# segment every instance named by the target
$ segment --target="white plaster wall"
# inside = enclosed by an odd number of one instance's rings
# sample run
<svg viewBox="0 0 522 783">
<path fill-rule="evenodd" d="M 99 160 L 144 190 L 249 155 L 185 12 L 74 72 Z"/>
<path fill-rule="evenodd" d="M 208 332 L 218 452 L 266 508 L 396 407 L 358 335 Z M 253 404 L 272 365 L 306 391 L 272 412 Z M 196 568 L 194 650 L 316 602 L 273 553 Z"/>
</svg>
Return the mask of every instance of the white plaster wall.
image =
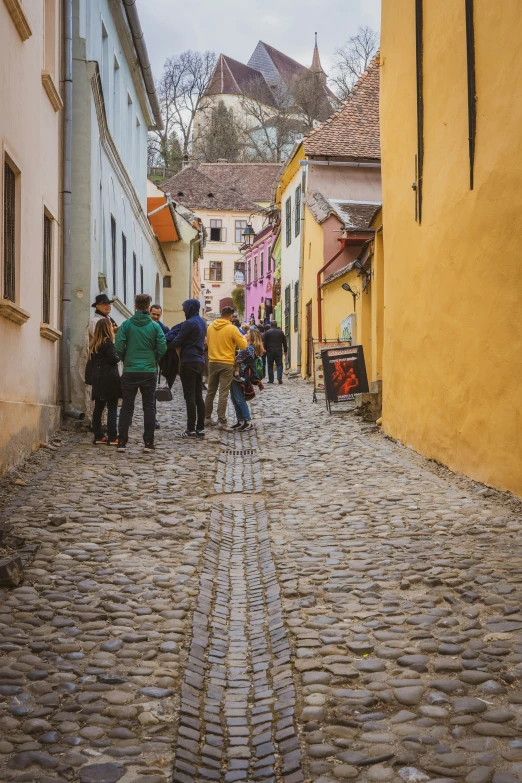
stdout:
<svg viewBox="0 0 522 783">
<path fill-rule="evenodd" d="M 6 154 L 20 171 L 17 178 L 18 262 L 16 303 L 30 314 L 25 324 L 17 324 L 0 316 L 0 354 L 2 362 L 0 377 L 0 473 L 23 458 L 42 441 L 47 440 L 58 424 L 60 410 L 57 405 L 59 342 L 52 342 L 41 336 L 43 275 L 43 218 L 45 209 L 53 217 L 52 236 L 51 326 L 59 329 L 60 273 L 59 266 L 60 222 L 60 144 L 61 112 L 54 109 L 42 84 L 42 71 L 44 67 L 51 72 L 59 90 L 59 70 L 60 19 L 58 2 L 54 28 L 55 46 L 51 62 L 47 62 L 44 53 L 44 2 L 22 3 L 32 32 L 28 40 L 22 41 L 5 3 L 1 2 L 0 11 L 0 248 L 3 248 L 3 208 L 4 162 Z M 3 249 L 0 253 L 0 290 L 3 283 Z"/>
<path fill-rule="evenodd" d="M 139 89 L 140 72 L 131 71 L 126 58 L 129 52 L 122 40 L 124 27 L 113 17 L 109 0 L 75 0 L 73 26 L 74 63 L 73 68 L 73 320 L 71 331 L 73 403 L 81 409 L 85 407 L 82 354 L 85 344 L 85 330 L 93 311 L 91 306 L 96 295 L 105 289 L 99 275 L 105 275 L 107 294 L 116 299 L 111 315 L 119 325 L 134 311 L 133 302 L 135 293 L 149 293 L 155 301 L 163 302 L 163 276 L 166 272 L 155 238 L 146 218 L 147 172 L 147 126 L 151 122 L 150 107 L 140 100 Z M 97 112 L 91 81 L 98 68 L 100 74 L 109 141 L 102 143 L 104 129 Z M 116 275 L 113 274 L 111 216 L 116 220 Z M 124 285 L 123 242 L 122 233 L 126 238 L 126 285 Z M 136 286 L 134 281 L 133 258 L 136 254 Z M 143 287 L 140 279 L 143 268 Z M 116 60 L 120 68 L 113 68 Z"/>
</svg>

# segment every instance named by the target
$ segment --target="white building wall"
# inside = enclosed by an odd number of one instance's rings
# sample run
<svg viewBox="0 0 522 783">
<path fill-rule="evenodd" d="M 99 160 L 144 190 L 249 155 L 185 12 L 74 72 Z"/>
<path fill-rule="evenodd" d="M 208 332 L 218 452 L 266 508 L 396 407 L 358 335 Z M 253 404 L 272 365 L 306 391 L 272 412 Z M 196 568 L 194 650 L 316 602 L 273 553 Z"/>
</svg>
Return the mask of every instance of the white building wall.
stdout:
<svg viewBox="0 0 522 783">
<path fill-rule="evenodd" d="M 14 4 L 0 2 L 0 354 L 2 361 L 0 380 L 0 474 L 24 458 L 43 441 L 47 441 L 60 423 L 60 415 L 58 381 L 61 283 L 60 266 L 60 161 L 62 114 L 59 99 L 53 103 L 42 81 L 42 70 L 49 71 L 57 96 L 60 84 L 60 3 L 47 4 L 50 14 L 45 22 L 43 2 L 23 2 L 20 12 Z M 4 288 L 4 245 L 5 219 L 4 179 L 6 162 L 15 173 L 15 251 L 16 265 L 14 302 L 10 300 L 12 293 Z M 47 324 L 43 323 L 43 290 L 44 214 L 51 219 L 51 260 L 50 315 Z"/>
<path fill-rule="evenodd" d="M 296 286 L 299 282 L 299 271 L 301 252 L 301 240 L 302 224 L 300 227 L 301 231 L 297 237 L 295 233 L 295 226 L 296 190 L 301 184 L 301 170 L 298 170 L 282 194 L 281 209 L 281 290 L 282 312 L 282 323 L 278 324 L 287 334 L 287 339 L 289 343 L 288 366 L 289 370 L 295 370 L 299 361 L 298 348 L 298 331 L 294 329 L 295 302 Z M 287 245 L 286 234 L 286 203 L 290 198 L 291 208 L 290 218 L 291 242 Z M 287 291 L 290 291 L 290 305 L 288 315 L 288 328 L 285 328 L 285 304 Z M 301 193 L 301 203 L 303 197 Z"/>
<path fill-rule="evenodd" d="M 83 371 L 85 356 L 85 330 L 93 311 L 91 305 L 98 293 L 105 292 L 115 300 L 111 315 L 118 324 L 132 314 L 134 294 L 144 292 L 163 303 L 163 276 L 168 272 L 146 215 L 147 171 L 147 128 L 153 122 L 121 3 L 107 0 L 74 0 L 73 37 L 73 300 L 73 322 L 71 331 L 73 404 L 84 409 L 85 393 Z M 113 259 L 113 225 L 115 225 L 115 251 Z"/>
<path fill-rule="evenodd" d="M 256 233 L 261 230 L 263 222 L 263 216 L 240 211 L 194 210 L 197 215 L 202 218 L 205 227 L 207 231 L 207 240 L 204 253 L 204 259 L 200 259 L 200 274 L 203 300 L 205 303 L 208 316 L 218 315 L 220 311 L 219 303 L 222 299 L 230 297 L 236 285 L 234 278 L 235 262 L 245 262 L 239 250 L 242 244 L 235 241 L 235 220 L 251 221 L 253 228 Z M 212 219 L 222 220 L 222 226 L 226 231 L 226 240 L 217 242 L 210 239 L 210 227 Z M 206 278 L 211 267 L 211 262 L 222 262 L 223 281 L 213 281 Z"/>
</svg>

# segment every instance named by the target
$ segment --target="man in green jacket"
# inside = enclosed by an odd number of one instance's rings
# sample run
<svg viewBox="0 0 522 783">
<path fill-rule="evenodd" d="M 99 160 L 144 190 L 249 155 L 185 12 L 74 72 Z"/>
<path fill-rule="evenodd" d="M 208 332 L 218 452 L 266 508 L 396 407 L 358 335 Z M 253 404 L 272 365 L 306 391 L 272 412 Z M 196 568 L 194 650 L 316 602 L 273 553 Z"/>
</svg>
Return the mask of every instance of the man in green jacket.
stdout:
<svg viewBox="0 0 522 783">
<path fill-rule="evenodd" d="M 132 423 L 136 395 L 139 389 L 141 393 L 144 417 L 144 435 L 145 451 L 154 452 L 155 415 L 156 369 L 157 363 L 167 350 L 165 336 L 159 324 L 153 321 L 150 315 L 151 296 L 144 294 L 140 294 L 135 297 L 135 314 L 121 325 L 116 336 L 115 348 L 123 363 L 123 373 L 121 378 L 122 398 L 122 405 L 119 418 L 118 451 L 124 452 L 127 444 L 129 427 Z"/>
</svg>

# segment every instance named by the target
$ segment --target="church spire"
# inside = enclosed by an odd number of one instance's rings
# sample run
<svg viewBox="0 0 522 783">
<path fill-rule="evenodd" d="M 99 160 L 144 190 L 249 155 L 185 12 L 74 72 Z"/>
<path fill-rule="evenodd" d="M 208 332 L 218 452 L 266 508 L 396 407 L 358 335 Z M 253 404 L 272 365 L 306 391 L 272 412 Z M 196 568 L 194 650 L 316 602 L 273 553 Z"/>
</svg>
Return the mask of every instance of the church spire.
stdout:
<svg viewBox="0 0 522 783">
<path fill-rule="evenodd" d="M 323 69 L 321 64 L 320 59 L 317 41 L 317 32 L 315 32 L 315 45 L 314 47 L 312 64 L 310 70 L 315 73 L 320 74 L 326 82 L 326 74 Z"/>
</svg>

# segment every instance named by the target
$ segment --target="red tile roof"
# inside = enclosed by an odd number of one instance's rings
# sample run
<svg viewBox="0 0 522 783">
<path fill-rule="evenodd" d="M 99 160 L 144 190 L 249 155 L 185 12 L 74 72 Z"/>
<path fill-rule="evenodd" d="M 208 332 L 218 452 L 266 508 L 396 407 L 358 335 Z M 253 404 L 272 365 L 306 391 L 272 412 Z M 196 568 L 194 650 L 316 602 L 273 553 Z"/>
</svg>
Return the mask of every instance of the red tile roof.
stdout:
<svg viewBox="0 0 522 783">
<path fill-rule="evenodd" d="M 343 103 L 340 109 L 333 114 L 322 125 L 310 132 L 304 140 L 304 151 L 308 157 L 338 157 L 350 159 L 380 161 L 379 104 L 379 52 L 365 71 L 357 82 L 348 98 Z"/>
<path fill-rule="evenodd" d="M 172 199 L 191 209 L 226 210 L 253 212 L 260 208 L 255 202 L 271 202 L 272 190 L 282 164 L 256 163 L 202 163 L 199 167 L 191 166 L 186 167 L 161 185 L 162 190 L 171 194 Z"/>
<path fill-rule="evenodd" d="M 278 163 L 218 163 L 203 163 L 198 166 L 198 170 L 210 177 L 221 185 L 244 194 L 250 200 L 258 202 L 271 202 L 272 191 L 282 165 Z"/>
</svg>

